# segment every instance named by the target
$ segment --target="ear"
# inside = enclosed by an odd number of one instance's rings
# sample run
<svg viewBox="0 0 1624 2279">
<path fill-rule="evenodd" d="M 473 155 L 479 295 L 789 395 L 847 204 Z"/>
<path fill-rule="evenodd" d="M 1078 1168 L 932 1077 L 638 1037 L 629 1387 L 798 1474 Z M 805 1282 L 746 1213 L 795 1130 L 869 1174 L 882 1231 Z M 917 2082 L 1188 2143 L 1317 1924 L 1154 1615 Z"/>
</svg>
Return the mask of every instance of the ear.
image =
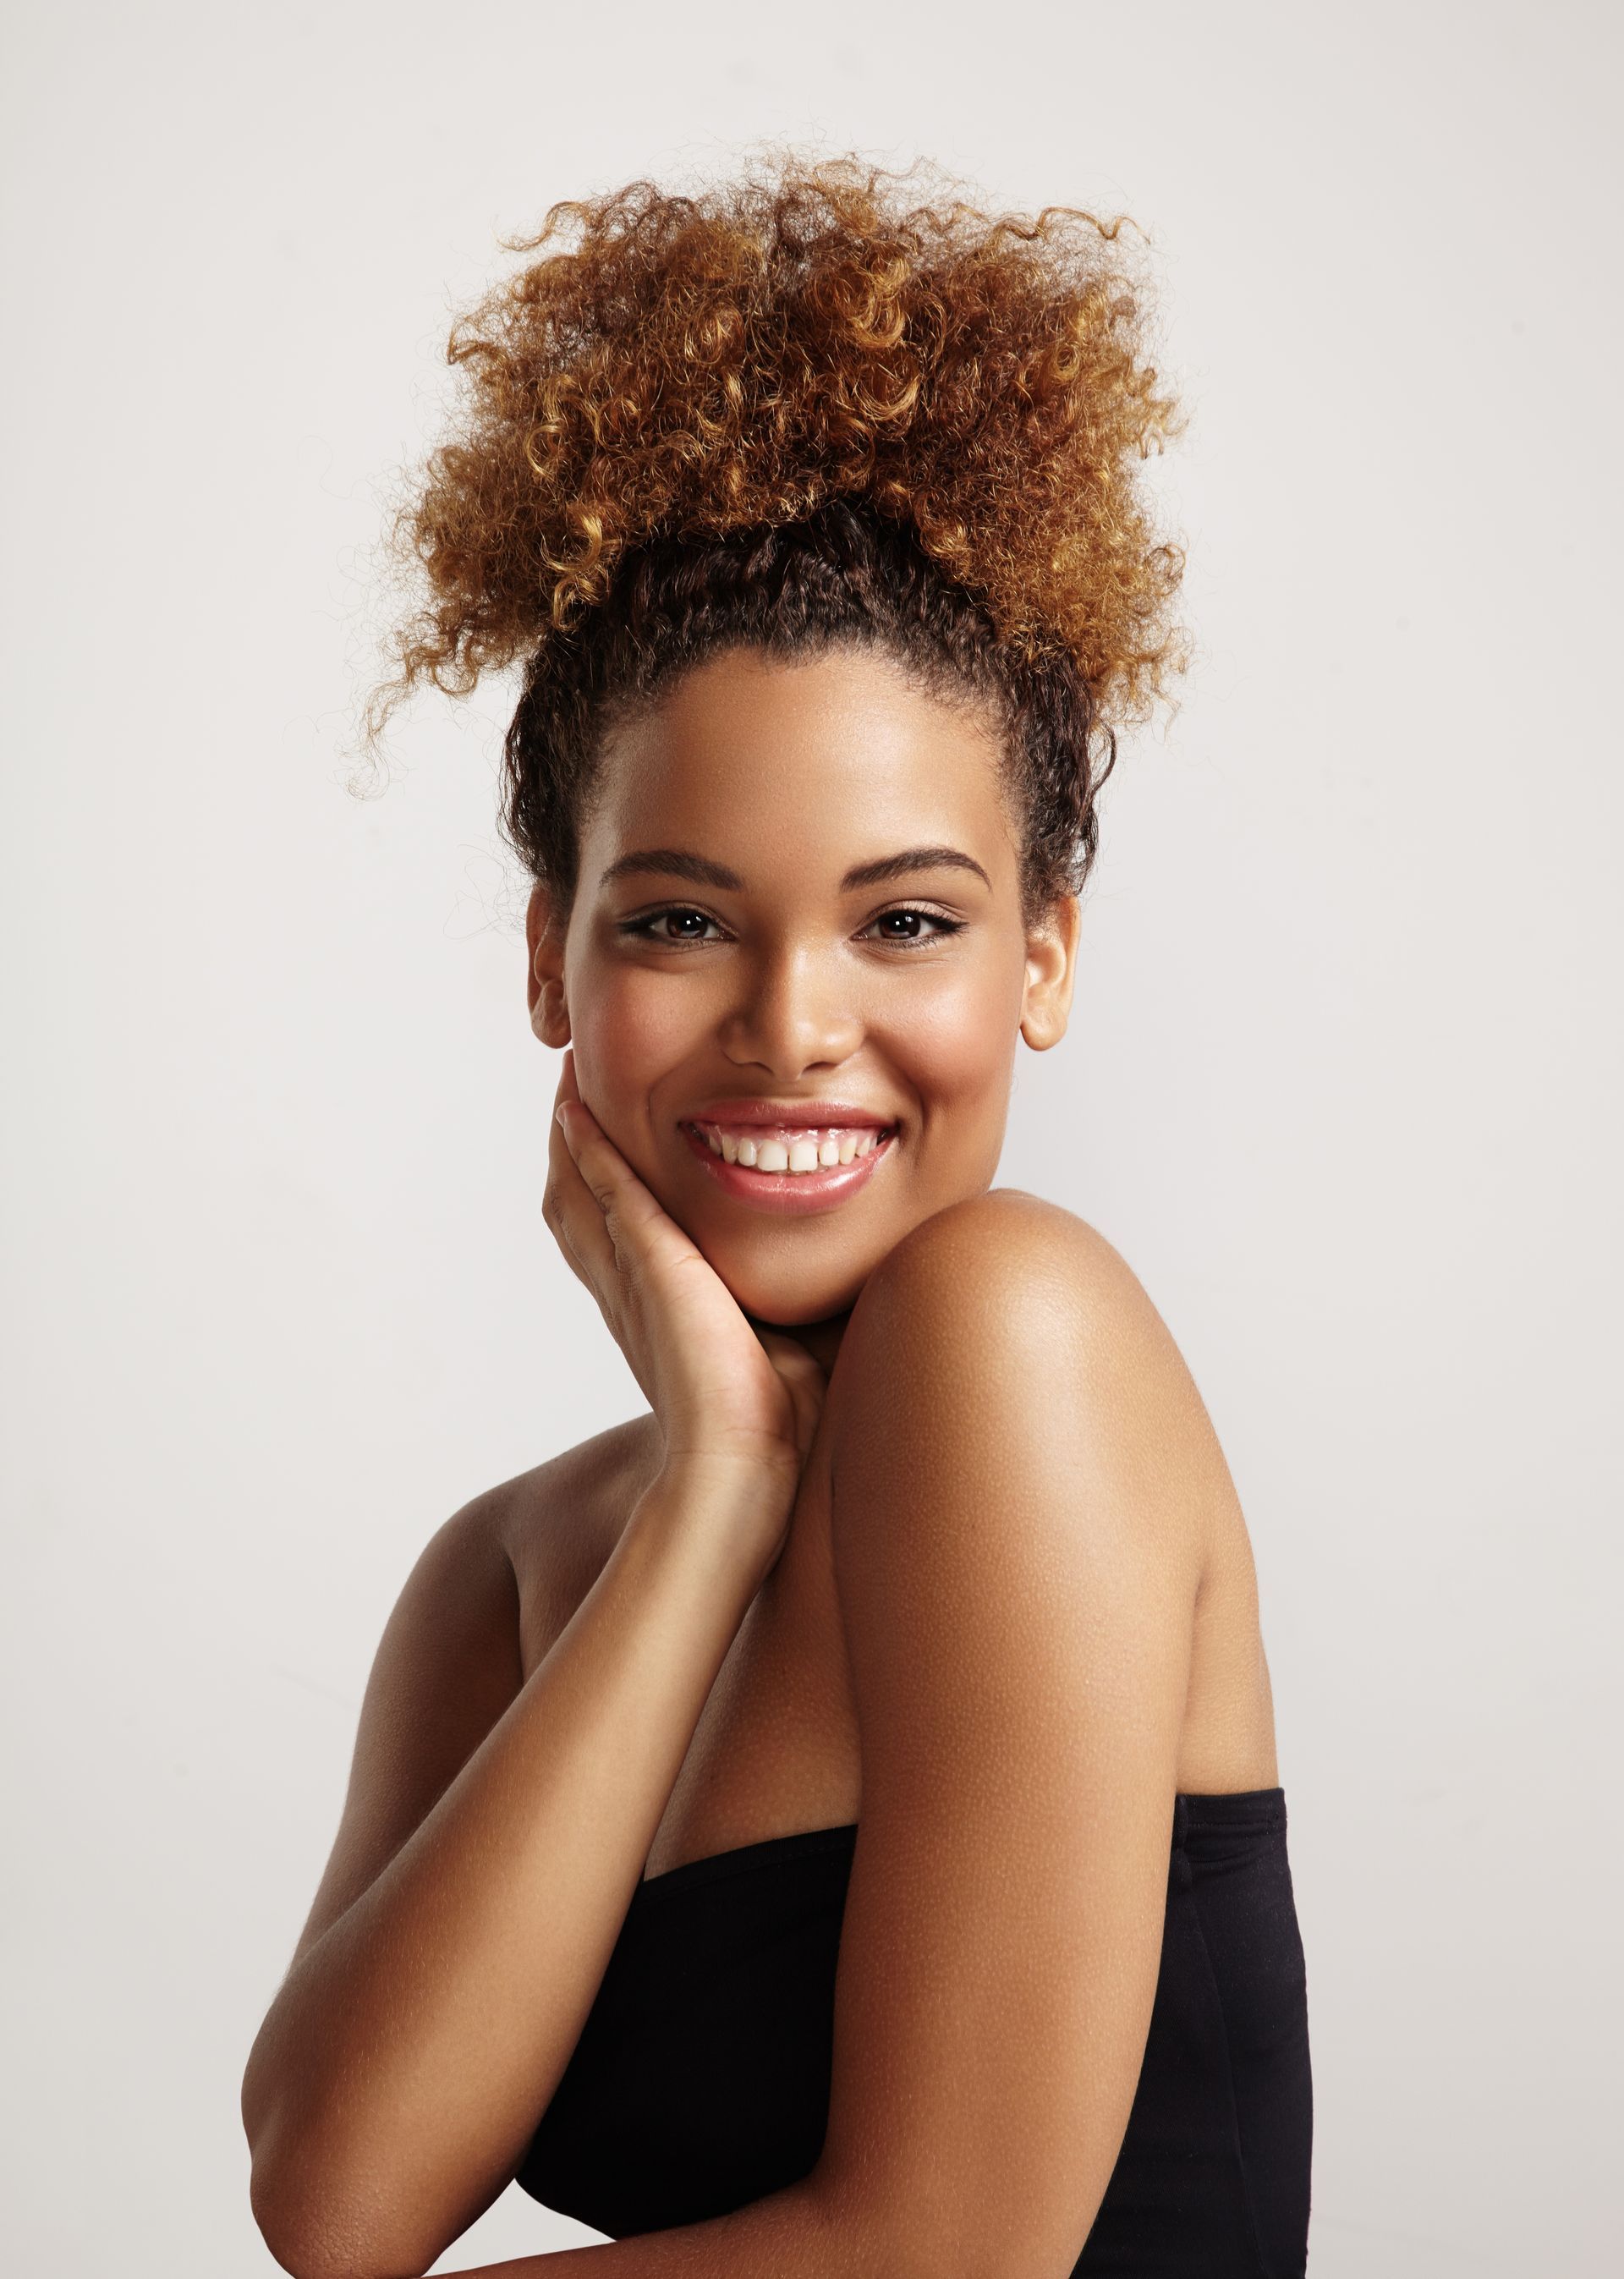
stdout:
<svg viewBox="0 0 1624 2279">
<path fill-rule="evenodd" d="M 528 956 L 527 999 L 532 1032 L 542 1043 L 561 1049 L 571 1042 L 571 1032 L 563 985 L 564 925 L 558 919 L 553 898 L 545 882 L 538 881 L 532 886 L 526 911 L 526 932 Z"/>
<path fill-rule="evenodd" d="M 1080 925 L 1080 907 L 1076 895 L 1062 895 L 1034 922 L 1028 933 L 1025 986 L 1023 999 L 1021 1033 L 1030 1048 L 1044 1051 L 1059 1042 L 1066 1032 L 1075 983 L 1076 954 Z"/>
</svg>

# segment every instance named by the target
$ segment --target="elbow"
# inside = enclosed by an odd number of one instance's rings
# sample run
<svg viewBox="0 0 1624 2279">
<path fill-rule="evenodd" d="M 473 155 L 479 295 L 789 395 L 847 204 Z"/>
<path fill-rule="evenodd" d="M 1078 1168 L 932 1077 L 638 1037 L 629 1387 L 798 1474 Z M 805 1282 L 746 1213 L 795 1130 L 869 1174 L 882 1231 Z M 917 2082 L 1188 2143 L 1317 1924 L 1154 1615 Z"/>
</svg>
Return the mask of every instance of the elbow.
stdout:
<svg viewBox="0 0 1624 2279">
<path fill-rule="evenodd" d="M 267 2178 L 257 2161 L 250 2176 L 249 2198 L 252 2213 L 264 2243 L 276 2263 L 294 2279 L 336 2279 L 345 2260 L 332 2237 L 323 2237 L 323 2228 Z M 358 2263 L 353 2267 L 359 2279 L 363 2267 Z"/>
<path fill-rule="evenodd" d="M 383 2235 L 374 2194 L 367 2208 L 322 2175 L 318 2162 L 276 2149 L 273 2134 L 255 2148 L 249 2182 L 250 2209 L 268 2252 L 291 2279 L 423 2279 L 443 2247 L 428 2252 Z"/>
<path fill-rule="evenodd" d="M 276 2263 L 294 2279 L 328 2279 L 328 2275 L 336 2272 L 338 2260 L 330 2244 L 324 2247 L 308 2219 L 267 2176 L 262 2163 L 257 2160 L 251 2171 L 249 2191 L 251 2212 L 264 2244 Z"/>
<path fill-rule="evenodd" d="M 341 2124 L 341 2103 L 335 2107 L 333 2083 L 311 2085 L 274 2063 L 264 2028 L 249 2056 L 242 2083 L 240 2110 L 250 2154 L 249 2201 L 254 2219 L 269 2253 L 291 2279 L 423 2279 L 450 2239 L 426 2244 L 421 2232 L 409 2238 L 404 2217 L 410 2188 L 355 2132 Z"/>
</svg>

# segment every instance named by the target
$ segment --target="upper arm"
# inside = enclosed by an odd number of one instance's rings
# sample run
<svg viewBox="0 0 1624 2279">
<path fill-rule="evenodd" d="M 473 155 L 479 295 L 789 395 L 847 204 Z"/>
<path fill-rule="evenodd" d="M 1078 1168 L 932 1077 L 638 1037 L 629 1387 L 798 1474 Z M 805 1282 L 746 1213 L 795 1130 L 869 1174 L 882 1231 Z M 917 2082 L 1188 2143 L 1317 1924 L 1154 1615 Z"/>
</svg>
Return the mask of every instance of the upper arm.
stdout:
<svg viewBox="0 0 1624 2279">
<path fill-rule="evenodd" d="M 1206 1413 L 1160 1317 L 1116 1252 L 1069 1212 L 1003 1191 L 942 1213 L 905 1239 L 866 1285 L 842 1341 L 831 1446 L 835 1567 L 861 1733 L 862 1799 L 838 1963 L 830 2119 L 815 2186 L 860 2222 L 941 2251 L 941 2270 L 1069 2273 L 1115 2165 L 1143 2060 L 1160 1964 L 1180 1735 L 1200 1567 L 1201 1504 L 1212 1477 Z"/>
<path fill-rule="evenodd" d="M 292 1961 L 295 1962 L 370 1886 L 414 1831 L 516 1697 L 521 1683 L 518 1596 L 512 1565 L 494 1522 L 502 1490 L 476 1499 L 441 1525 L 419 1555 L 386 1623 L 365 1688 L 340 1828 Z"/>
</svg>

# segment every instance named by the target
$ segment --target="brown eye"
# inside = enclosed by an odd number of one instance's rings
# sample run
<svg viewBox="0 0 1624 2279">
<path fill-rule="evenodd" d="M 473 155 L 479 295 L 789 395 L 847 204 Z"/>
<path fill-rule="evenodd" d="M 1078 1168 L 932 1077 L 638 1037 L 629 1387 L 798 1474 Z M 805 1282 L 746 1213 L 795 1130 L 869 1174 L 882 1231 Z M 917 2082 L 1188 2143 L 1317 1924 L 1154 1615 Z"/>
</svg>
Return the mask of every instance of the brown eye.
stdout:
<svg viewBox="0 0 1624 2279">
<path fill-rule="evenodd" d="M 668 946 L 698 945 L 703 942 L 703 928 L 716 924 L 707 914 L 688 906 L 669 906 L 620 923 L 617 930 L 620 934 Z"/>
<path fill-rule="evenodd" d="M 961 930 L 963 922 L 915 906 L 899 906 L 878 914 L 869 924 L 881 929 L 877 939 L 907 948 L 946 938 Z M 892 930 L 892 921 L 899 922 L 899 930 Z"/>
</svg>

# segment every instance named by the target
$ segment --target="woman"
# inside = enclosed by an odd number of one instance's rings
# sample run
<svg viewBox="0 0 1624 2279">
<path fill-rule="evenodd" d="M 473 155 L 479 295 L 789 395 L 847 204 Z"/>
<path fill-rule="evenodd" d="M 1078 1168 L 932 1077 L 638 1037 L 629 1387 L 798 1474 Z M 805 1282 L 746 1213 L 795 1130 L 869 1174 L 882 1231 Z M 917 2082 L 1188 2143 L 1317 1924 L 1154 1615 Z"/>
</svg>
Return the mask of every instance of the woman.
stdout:
<svg viewBox="0 0 1624 2279">
<path fill-rule="evenodd" d="M 993 1189 L 1018 1040 L 1044 1051 L 1062 1037 L 1075 980 L 1078 909 L 1115 733 L 1179 660 L 1167 614 L 1182 560 L 1153 537 L 1133 466 L 1172 425 L 1115 229 L 1059 211 L 1026 223 L 923 205 L 849 161 L 680 199 L 644 186 L 551 216 L 530 265 L 452 336 L 471 387 L 461 432 L 434 457 L 402 530 L 429 588 L 376 717 L 423 678 L 465 692 L 488 666 L 525 664 L 507 749 L 504 821 L 531 873 L 528 994 L 535 1035 L 564 1053 L 543 1212 L 644 1392 L 647 1411 L 472 1500 L 431 1539 L 379 1646 L 335 1848 L 243 2082 L 256 2214 L 273 2252 L 300 2279 L 423 2273 L 513 2179 L 611 2240 L 491 2268 L 750 2276 L 1300 2273 L 1306 2258 L 1311 2108 L 1305 1987 L 1251 1549 L 1222 1453 L 1169 1334 L 1122 1259 L 1074 1215 L 1021 1192 Z"/>
</svg>

